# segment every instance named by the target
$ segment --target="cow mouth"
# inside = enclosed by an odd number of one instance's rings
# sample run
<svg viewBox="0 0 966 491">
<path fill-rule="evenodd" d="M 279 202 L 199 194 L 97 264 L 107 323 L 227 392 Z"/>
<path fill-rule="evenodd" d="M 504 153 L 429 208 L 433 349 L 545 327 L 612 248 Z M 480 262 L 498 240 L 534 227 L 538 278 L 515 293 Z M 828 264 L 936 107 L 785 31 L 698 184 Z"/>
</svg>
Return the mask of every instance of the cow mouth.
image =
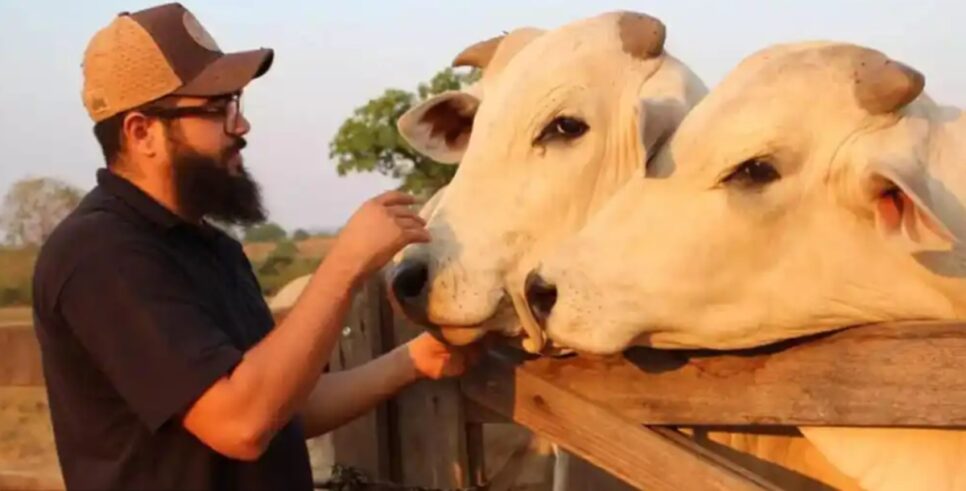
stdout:
<svg viewBox="0 0 966 491">
<path fill-rule="evenodd" d="M 508 291 L 507 294 L 511 299 L 515 313 L 521 325 L 523 338 L 521 341 L 521 345 L 524 350 L 533 354 L 541 354 L 546 346 L 546 341 L 543 330 L 539 325 L 528 306 L 521 288 L 515 291 Z"/>
<path fill-rule="evenodd" d="M 477 342 L 490 333 L 500 333 L 519 344 L 519 347 L 530 354 L 547 355 L 553 356 L 558 353 L 567 353 L 566 349 L 559 351 L 555 348 L 548 351 L 544 351 L 550 348 L 542 330 L 525 302 L 522 291 L 515 292 L 510 289 L 504 289 L 504 295 L 493 316 L 479 323 L 471 325 L 443 325 L 427 324 L 427 330 L 441 341 L 454 346 L 463 346 Z M 505 327 L 514 322 L 518 323 L 520 329 L 511 336 Z"/>
<path fill-rule="evenodd" d="M 393 294 L 388 295 L 391 307 L 410 321 L 420 325 L 435 338 L 445 344 L 453 346 L 465 346 L 479 341 L 490 333 L 498 333 L 516 319 L 522 330 L 516 335 L 523 350 L 533 354 L 541 354 L 547 344 L 542 330 L 534 318 L 523 297 L 522 289 L 515 291 L 507 288 L 503 290 L 504 295 L 492 316 L 478 323 L 461 325 L 436 323 L 431 321 L 424 312 L 416 312 L 400 304 Z M 506 316 L 500 313 L 506 311 Z"/>
<path fill-rule="evenodd" d="M 532 354 L 548 354 L 543 352 L 548 346 L 542 331 L 526 304 L 522 292 L 514 292 L 509 289 L 504 289 L 504 295 L 494 314 L 480 323 L 465 325 L 457 325 L 437 324 L 425 319 L 421 322 L 430 333 L 440 341 L 453 346 L 463 346 L 475 343 L 479 341 L 489 334 L 502 334 L 505 338 L 512 339 L 525 351 Z M 519 328 L 512 335 L 507 328 L 513 323 L 519 324 Z"/>
<path fill-rule="evenodd" d="M 465 346 L 476 342 L 483 338 L 489 331 L 479 325 L 471 326 L 449 326 L 444 325 L 428 327 L 427 329 L 434 337 L 447 344 L 454 346 Z"/>
</svg>

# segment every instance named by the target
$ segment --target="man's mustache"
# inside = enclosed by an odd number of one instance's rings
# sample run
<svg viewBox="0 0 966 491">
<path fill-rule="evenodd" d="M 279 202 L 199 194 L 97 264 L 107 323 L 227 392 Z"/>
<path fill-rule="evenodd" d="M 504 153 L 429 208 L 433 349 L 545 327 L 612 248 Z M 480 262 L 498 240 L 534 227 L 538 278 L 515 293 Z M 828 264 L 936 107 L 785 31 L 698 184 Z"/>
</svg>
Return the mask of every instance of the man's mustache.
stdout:
<svg viewBox="0 0 966 491">
<path fill-rule="evenodd" d="M 247 146 L 247 140 L 241 137 L 236 137 L 231 145 L 224 151 L 222 160 L 225 160 L 239 153 L 243 149 Z"/>
<path fill-rule="evenodd" d="M 232 155 L 238 153 L 247 146 L 247 141 L 242 137 L 236 137 L 233 143 L 228 147 L 227 152 L 228 155 Z"/>
</svg>

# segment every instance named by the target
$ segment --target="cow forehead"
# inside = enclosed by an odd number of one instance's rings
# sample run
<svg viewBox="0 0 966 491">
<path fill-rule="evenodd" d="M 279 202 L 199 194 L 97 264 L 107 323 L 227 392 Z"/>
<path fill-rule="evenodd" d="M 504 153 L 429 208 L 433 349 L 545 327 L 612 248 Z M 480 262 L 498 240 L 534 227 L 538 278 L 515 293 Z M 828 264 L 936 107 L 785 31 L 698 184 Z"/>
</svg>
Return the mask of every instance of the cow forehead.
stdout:
<svg viewBox="0 0 966 491">
<path fill-rule="evenodd" d="M 732 164 L 735 159 L 755 157 L 779 147 L 801 150 L 825 144 L 834 145 L 859 126 L 870 114 L 860 107 L 854 95 L 854 64 L 861 52 L 855 46 L 831 43 L 806 43 L 793 45 L 779 45 L 759 52 L 740 63 L 684 120 L 671 145 L 676 155 L 690 160 L 694 158 L 722 165 Z"/>
<path fill-rule="evenodd" d="M 531 87 L 549 84 L 584 84 L 611 79 L 621 75 L 607 70 L 624 65 L 633 65 L 635 58 L 626 51 L 622 30 L 627 30 L 627 22 L 621 23 L 626 16 L 619 13 L 612 13 L 586 19 L 552 30 L 541 33 L 506 61 L 494 83 L 493 90 L 513 91 L 517 93 Z M 488 97 L 492 88 L 488 87 Z"/>
<path fill-rule="evenodd" d="M 825 109 L 826 105 L 838 107 L 844 105 L 864 113 L 855 94 L 858 74 L 857 70 L 868 58 L 871 50 L 846 43 L 811 42 L 792 44 L 780 44 L 764 49 L 742 61 L 709 96 L 709 100 L 719 104 L 769 104 L 775 107 L 791 110 L 807 108 Z"/>
</svg>

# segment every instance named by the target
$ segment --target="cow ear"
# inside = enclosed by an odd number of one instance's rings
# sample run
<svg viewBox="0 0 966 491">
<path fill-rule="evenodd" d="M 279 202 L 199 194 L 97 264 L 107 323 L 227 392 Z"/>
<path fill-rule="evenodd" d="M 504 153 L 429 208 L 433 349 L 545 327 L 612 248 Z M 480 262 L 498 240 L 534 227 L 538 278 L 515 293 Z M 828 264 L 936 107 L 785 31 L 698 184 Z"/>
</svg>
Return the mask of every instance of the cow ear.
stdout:
<svg viewBox="0 0 966 491">
<path fill-rule="evenodd" d="M 406 142 L 418 152 L 438 162 L 452 164 L 459 163 L 469 142 L 474 117 L 481 100 L 470 91 L 447 91 L 433 97 L 412 108 L 400 117 L 397 123 L 397 127 Z"/>
<path fill-rule="evenodd" d="M 645 157 L 645 170 L 650 171 L 649 163 L 663 146 L 668 142 L 671 136 L 675 131 L 688 111 L 686 104 L 680 100 L 671 98 L 645 98 L 640 101 L 639 108 L 639 121 L 640 135 Z"/>
<path fill-rule="evenodd" d="M 872 163 L 867 178 L 867 188 L 874 198 L 874 210 L 876 229 L 880 235 L 910 253 L 933 251 L 947 251 L 956 244 L 966 242 L 966 231 L 962 206 L 941 182 L 927 172 L 925 165 L 914 159 L 890 160 Z"/>
<path fill-rule="evenodd" d="M 707 94 L 708 89 L 698 76 L 686 66 L 666 53 L 661 60 L 659 67 L 639 89 L 638 106 L 638 132 L 644 155 L 644 169 L 646 177 L 666 177 L 675 170 L 671 160 L 655 165 L 654 158 L 669 141 L 686 116 Z"/>
</svg>

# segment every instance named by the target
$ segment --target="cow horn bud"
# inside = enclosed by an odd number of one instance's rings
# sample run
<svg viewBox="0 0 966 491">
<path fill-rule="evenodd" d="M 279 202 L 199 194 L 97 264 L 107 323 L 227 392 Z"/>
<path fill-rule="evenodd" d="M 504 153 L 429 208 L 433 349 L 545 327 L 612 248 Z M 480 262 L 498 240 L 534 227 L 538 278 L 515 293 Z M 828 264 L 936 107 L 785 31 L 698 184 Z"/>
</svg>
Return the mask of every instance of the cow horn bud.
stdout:
<svg viewBox="0 0 966 491">
<path fill-rule="evenodd" d="M 861 107 L 873 114 L 883 114 L 895 111 L 907 105 L 922 93 L 925 83 L 924 76 L 916 70 L 899 62 L 890 59 L 881 53 L 872 51 L 861 58 L 855 68 L 855 95 Z"/>
<path fill-rule="evenodd" d="M 484 69 L 492 59 L 504 36 L 498 36 L 474 44 L 468 47 L 458 54 L 452 63 L 452 67 L 469 66 Z"/>
<path fill-rule="evenodd" d="M 620 15 L 618 24 L 623 51 L 636 58 L 645 59 L 656 57 L 663 53 L 666 36 L 666 27 L 660 20 L 644 14 L 629 12 L 625 12 Z"/>
</svg>

